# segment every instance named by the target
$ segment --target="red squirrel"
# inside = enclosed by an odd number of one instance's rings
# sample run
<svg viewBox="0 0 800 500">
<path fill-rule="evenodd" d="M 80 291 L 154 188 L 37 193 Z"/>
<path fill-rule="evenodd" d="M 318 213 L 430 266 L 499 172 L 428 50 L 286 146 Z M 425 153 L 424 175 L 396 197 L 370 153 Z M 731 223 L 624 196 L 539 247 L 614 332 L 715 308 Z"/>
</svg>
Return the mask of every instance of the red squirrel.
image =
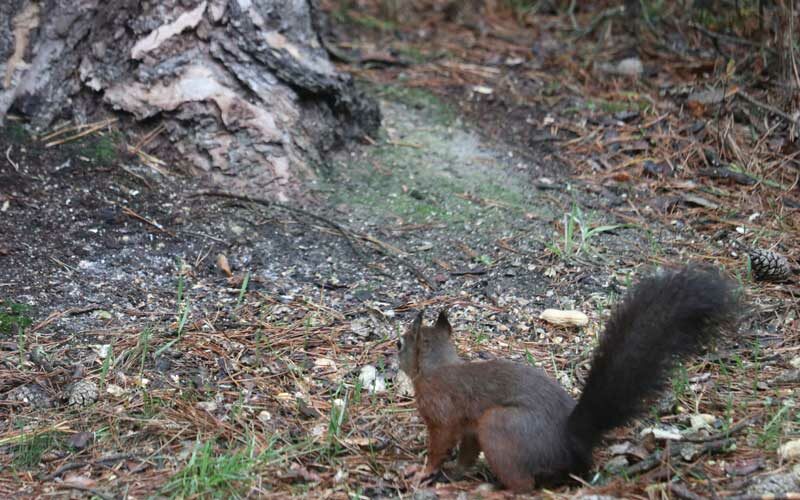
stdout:
<svg viewBox="0 0 800 500">
<path fill-rule="evenodd" d="M 524 364 L 501 360 L 466 362 L 459 357 L 452 340 L 452 329 L 444 309 L 433 326 L 422 326 L 423 311 L 419 313 L 400 341 L 400 367 L 413 381 L 417 406 L 428 430 L 427 466 L 421 476 L 429 478 L 439 473 L 451 449 L 459 445 L 456 475 L 473 465 L 482 450 L 492 472 L 504 486 L 516 492 L 530 491 L 536 484 L 564 482 L 570 475 L 587 473 L 592 466 L 592 451 L 607 431 L 625 424 L 642 413 L 646 401 L 663 387 L 675 359 L 696 353 L 704 342 L 735 316 L 737 305 L 732 282 L 713 269 L 690 266 L 676 270 L 662 271 L 642 280 L 613 311 L 593 355 L 593 361 L 581 397 L 576 401 L 542 370 Z"/>
</svg>

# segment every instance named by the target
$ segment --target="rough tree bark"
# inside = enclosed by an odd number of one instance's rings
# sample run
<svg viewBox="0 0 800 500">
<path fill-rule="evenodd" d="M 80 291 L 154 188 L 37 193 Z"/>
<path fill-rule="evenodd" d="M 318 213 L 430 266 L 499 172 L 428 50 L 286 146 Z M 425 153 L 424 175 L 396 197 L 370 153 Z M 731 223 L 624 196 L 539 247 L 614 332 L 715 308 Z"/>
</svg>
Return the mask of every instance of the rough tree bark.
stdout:
<svg viewBox="0 0 800 500">
<path fill-rule="evenodd" d="M 335 71 L 316 33 L 319 11 L 311 0 L 4 0 L 0 2 L 0 121 L 9 110 L 27 117 L 35 128 L 42 130 L 65 118 L 86 120 L 109 108 L 166 126 L 168 144 L 193 170 L 233 189 L 284 199 L 294 196 L 302 179 L 313 174 L 312 166 L 321 154 L 342 141 L 369 134 L 380 125 L 377 104 L 358 93 L 349 77 Z"/>
</svg>

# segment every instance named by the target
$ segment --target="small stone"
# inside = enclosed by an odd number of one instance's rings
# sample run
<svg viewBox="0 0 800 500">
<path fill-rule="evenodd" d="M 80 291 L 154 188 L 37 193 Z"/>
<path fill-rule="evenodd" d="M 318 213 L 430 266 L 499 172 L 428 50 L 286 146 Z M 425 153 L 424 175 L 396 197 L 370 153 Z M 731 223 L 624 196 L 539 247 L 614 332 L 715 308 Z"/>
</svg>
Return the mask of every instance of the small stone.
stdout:
<svg viewBox="0 0 800 500">
<path fill-rule="evenodd" d="M 699 445 L 691 443 L 685 443 L 681 446 L 680 451 L 681 456 L 686 462 L 690 462 L 696 459 L 703 451 L 703 447 Z"/>
<path fill-rule="evenodd" d="M 624 75 L 629 76 L 638 77 L 642 74 L 644 69 L 642 64 L 641 59 L 634 57 L 621 60 L 617 65 L 616 69 L 618 73 Z"/>
<path fill-rule="evenodd" d="M 628 466 L 629 462 L 627 458 L 623 455 L 615 456 L 606 462 L 604 466 L 604 470 L 612 474 L 620 471 Z"/>
<path fill-rule="evenodd" d="M 640 59 L 636 57 L 632 57 L 621 60 L 616 64 L 610 64 L 604 63 L 599 65 L 600 70 L 607 73 L 621 75 L 638 78 L 643 74 L 644 70 L 643 65 Z"/>
<path fill-rule="evenodd" d="M 779 448 L 778 452 L 779 456 L 782 460 L 791 461 L 796 460 L 800 458 L 800 439 L 796 439 L 785 443 Z"/>
<path fill-rule="evenodd" d="M 120 397 L 125 394 L 125 390 L 121 387 L 117 385 L 113 384 L 108 384 L 106 388 L 106 392 L 111 395 L 116 397 Z"/>
<path fill-rule="evenodd" d="M 370 394 L 377 394 L 385 392 L 386 388 L 385 380 L 383 375 L 379 374 L 374 366 L 370 365 L 365 365 L 361 370 L 359 376 L 359 380 L 363 388 L 366 388 Z"/>
<path fill-rule="evenodd" d="M 713 425 L 716 419 L 713 415 L 707 414 L 696 414 L 690 416 L 690 432 L 696 432 L 700 430 L 713 430 Z"/>
<path fill-rule="evenodd" d="M 94 434 L 91 432 L 79 432 L 71 436 L 68 441 L 69 446 L 77 450 L 81 450 L 85 449 L 88 445 L 94 438 Z"/>
<path fill-rule="evenodd" d="M 370 322 L 369 318 L 358 318 L 351 321 L 350 328 L 352 332 L 356 335 L 360 337 L 368 337 L 372 331 L 372 326 Z"/>
<path fill-rule="evenodd" d="M 776 473 L 764 475 L 757 477 L 752 485 L 747 488 L 746 494 L 760 497 L 764 495 L 781 495 L 787 493 L 796 491 L 800 486 L 800 465 L 796 465 L 791 472 L 783 473 Z"/>
<path fill-rule="evenodd" d="M 217 403 L 213 401 L 203 401 L 205 402 L 200 402 L 196 403 L 196 406 L 200 409 L 205 411 L 209 413 L 213 413 L 217 408 Z"/>
<path fill-rule="evenodd" d="M 25 384 L 16 388 L 9 393 L 9 399 L 13 401 L 18 401 L 29 405 L 35 408 L 49 408 L 53 406 L 52 402 L 45 391 L 37 384 Z"/>
<path fill-rule="evenodd" d="M 414 390 L 413 383 L 409 376 L 403 371 L 399 371 L 396 376 L 394 381 L 394 385 L 398 394 L 402 396 L 413 397 L 414 395 Z"/>
<path fill-rule="evenodd" d="M 678 429 L 673 426 L 666 426 L 664 427 L 649 427 L 642 430 L 640 434 L 641 436 L 645 436 L 650 433 L 657 440 L 673 440 L 678 441 L 683 439 L 683 437 Z"/>
</svg>

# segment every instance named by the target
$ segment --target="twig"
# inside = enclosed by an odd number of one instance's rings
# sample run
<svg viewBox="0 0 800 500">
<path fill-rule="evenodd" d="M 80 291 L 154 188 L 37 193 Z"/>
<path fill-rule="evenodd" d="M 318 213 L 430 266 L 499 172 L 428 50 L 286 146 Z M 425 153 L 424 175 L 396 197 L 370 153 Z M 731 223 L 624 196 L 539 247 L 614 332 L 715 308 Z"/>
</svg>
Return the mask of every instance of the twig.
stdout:
<svg viewBox="0 0 800 500">
<path fill-rule="evenodd" d="M 84 492 L 89 493 L 94 496 L 96 496 L 104 500 L 113 500 L 113 496 L 103 493 L 96 489 L 83 486 L 66 482 L 63 482 L 55 484 L 59 487 L 73 489 Z"/>
<path fill-rule="evenodd" d="M 728 438 L 742 430 L 761 417 L 761 415 L 756 415 L 744 419 L 724 431 L 706 437 L 698 438 L 684 437 L 684 441 L 695 443 L 700 443 L 720 440 Z"/>
<path fill-rule="evenodd" d="M 711 31 L 700 25 L 695 23 L 689 23 L 689 27 L 717 41 L 720 41 L 764 49 L 774 53 L 774 49 L 762 45 L 749 40 L 729 35 Z"/>
<path fill-rule="evenodd" d="M 794 117 L 783 111 L 773 106 L 759 101 L 741 89 L 737 94 L 738 95 L 750 103 L 771 113 L 784 119 L 792 124 L 799 125 L 800 123 L 800 117 Z"/>
<path fill-rule="evenodd" d="M 626 14 L 624 5 L 619 5 L 619 6 L 606 9 L 598 15 L 594 17 L 588 26 L 580 30 L 575 34 L 575 38 L 578 39 L 590 34 L 594 32 L 600 24 L 602 24 L 605 20 L 613 17 L 625 15 Z"/>
<path fill-rule="evenodd" d="M 54 312 L 52 313 L 46 318 L 32 327 L 28 333 L 34 333 L 38 331 L 64 316 L 71 316 L 99 309 L 99 306 L 86 306 L 88 307 L 70 308 L 64 311 Z"/>
<path fill-rule="evenodd" d="M 200 232 L 191 231 L 187 230 L 180 230 L 179 232 L 183 234 L 187 234 L 199 237 L 210 239 L 217 242 L 224 244 L 228 243 L 226 240 L 207 234 Z"/>
<path fill-rule="evenodd" d="M 49 256 L 50 260 L 51 260 L 55 263 L 63 267 L 67 272 L 71 274 L 75 272 L 77 270 L 55 257 L 51 256 Z"/>
<path fill-rule="evenodd" d="M 707 498 L 697 494 L 691 491 L 685 486 L 681 484 L 677 483 L 670 483 L 668 487 L 671 493 L 673 493 L 676 497 L 681 498 L 687 500 L 705 500 Z"/>
<path fill-rule="evenodd" d="M 423 146 L 415 143 L 405 142 L 401 141 L 389 140 L 387 143 L 394 146 L 401 147 L 407 147 L 419 149 L 423 149 Z"/>
<path fill-rule="evenodd" d="M 133 152 L 137 153 L 153 139 L 166 129 L 165 125 L 162 123 L 146 134 L 137 142 L 133 148 Z"/>
<path fill-rule="evenodd" d="M 259 204 L 264 206 L 277 208 L 307 216 L 332 228 L 342 235 L 356 254 L 361 255 L 360 249 L 356 248 L 352 238 L 352 231 L 329 219 L 309 211 L 303 209 L 264 199 L 243 195 L 221 191 L 200 191 L 190 196 L 194 197 L 201 196 L 219 197 L 239 200 Z"/>
<path fill-rule="evenodd" d="M 154 221 L 148 219 L 138 214 L 131 209 L 127 207 L 122 207 L 122 211 L 124 214 L 141 221 L 145 223 L 154 227 L 160 231 L 173 237 L 176 237 L 175 233 L 172 232 L 166 229 L 160 224 Z"/>
<path fill-rule="evenodd" d="M 5 154 L 6 158 L 9 163 L 15 170 L 15 171 L 19 172 L 19 168 L 18 164 L 13 161 L 10 156 L 10 152 L 11 152 L 13 146 L 9 146 Z"/>
<path fill-rule="evenodd" d="M 652 469 L 660 464 L 664 458 L 664 452 L 659 450 L 643 460 L 631 466 L 624 469 L 624 475 L 629 476 L 647 471 Z M 723 439 L 721 440 L 708 442 L 703 445 L 700 454 L 719 451 L 728 447 L 734 443 L 734 439 Z M 668 454 L 669 458 L 679 456 L 683 447 L 679 445 L 675 445 L 670 447 Z"/>
<path fill-rule="evenodd" d="M 375 64 L 390 65 L 405 67 L 413 65 L 411 61 L 399 58 L 395 58 L 391 56 L 385 56 L 381 54 L 369 54 L 365 56 L 355 55 L 351 55 L 342 50 L 333 43 L 327 40 L 324 35 L 319 37 L 324 49 L 334 58 L 346 63 L 356 65 Z"/>
<path fill-rule="evenodd" d="M 724 179 L 731 180 L 738 184 L 745 185 L 753 185 L 758 182 L 756 179 L 744 173 L 738 172 L 726 167 L 712 167 L 710 168 L 703 168 L 698 170 L 698 175 L 704 177 L 709 177 L 715 179 Z"/>
<path fill-rule="evenodd" d="M 48 148 L 75 140 L 91 134 L 105 127 L 113 124 L 117 122 L 118 118 L 110 118 L 96 123 L 80 133 L 61 139 L 49 142 L 45 144 L 45 148 Z"/>
<path fill-rule="evenodd" d="M 49 474 L 40 474 L 37 478 L 41 481 L 50 481 L 62 475 L 63 473 L 86 466 L 89 463 L 80 461 L 65 464 L 59 467 L 53 472 Z"/>
</svg>

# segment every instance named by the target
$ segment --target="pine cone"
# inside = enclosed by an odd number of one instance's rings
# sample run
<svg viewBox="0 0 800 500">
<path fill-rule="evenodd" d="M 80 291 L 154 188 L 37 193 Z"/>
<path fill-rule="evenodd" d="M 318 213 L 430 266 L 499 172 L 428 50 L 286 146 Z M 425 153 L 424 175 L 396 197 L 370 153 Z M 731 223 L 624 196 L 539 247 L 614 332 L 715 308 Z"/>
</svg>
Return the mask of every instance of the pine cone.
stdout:
<svg viewBox="0 0 800 500">
<path fill-rule="evenodd" d="M 782 281 L 788 278 L 791 274 L 791 269 L 787 259 L 781 255 L 771 251 L 759 249 L 754 249 L 749 252 L 750 265 L 754 279 L 761 281 Z"/>
<path fill-rule="evenodd" d="M 8 399 L 26 404 L 36 408 L 49 408 L 54 405 L 43 388 L 37 384 L 26 384 L 17 387 L 11 391 L 10 391 Z"/>
<path fill-rule="evenodd" d="M 68 404 L 71 406 L 87 407 L 97 401 L 99 391 L 97 386 L 94 382 L 87 380 L 82 380 L 77 382 L 69 388 L 67 395 L 68 397 Z"/>
</svg>

